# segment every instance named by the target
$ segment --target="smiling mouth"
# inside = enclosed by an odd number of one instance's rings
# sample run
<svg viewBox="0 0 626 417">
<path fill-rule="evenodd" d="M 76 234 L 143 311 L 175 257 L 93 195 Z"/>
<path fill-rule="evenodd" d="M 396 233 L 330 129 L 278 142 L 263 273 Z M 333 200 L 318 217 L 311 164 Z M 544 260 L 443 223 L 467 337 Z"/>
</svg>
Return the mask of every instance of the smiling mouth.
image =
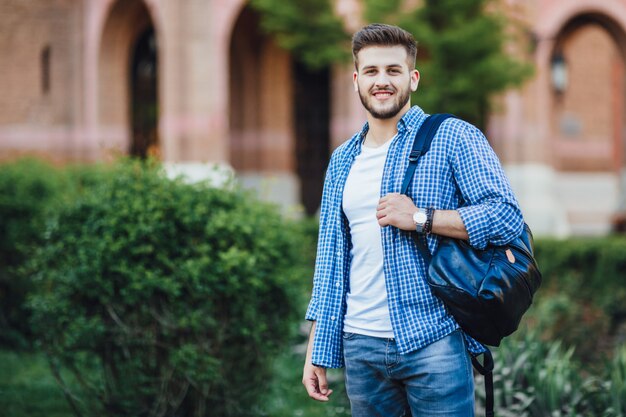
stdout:
<svg viewBox="0 0 626 417">
<path fill-rule="evenodd" d="M 385 99 L 394 94 L 392 93 L 394 92 L 385 90 L 386 91 L 377 91 L 373 93 L 374 97 L 375 97 L 378 99 Z"/>
</svg>

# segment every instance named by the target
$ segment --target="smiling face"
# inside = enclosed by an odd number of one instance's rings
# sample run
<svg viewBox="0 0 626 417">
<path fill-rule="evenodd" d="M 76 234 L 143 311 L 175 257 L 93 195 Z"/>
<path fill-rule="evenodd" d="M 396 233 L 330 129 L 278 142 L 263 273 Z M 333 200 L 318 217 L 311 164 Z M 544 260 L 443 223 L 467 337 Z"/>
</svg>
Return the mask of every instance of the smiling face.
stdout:
<svg viewBox="0 0 626 417">
<path fill-rule="evenodd" d="M 361 49 L 357 56 L 357 70 L 353 75 L 354 88 L 358 93 L 362 103 L 371 116 L 377 119 L 388 119 L 393 118 L 400 113 L 404 114 L 410 107 L 410 94 L 417 89 L 419 78 L 419 72 L 409 67 L 409 61 L 406 50 L 403 46 L 371 46 Z"/>
</svg>

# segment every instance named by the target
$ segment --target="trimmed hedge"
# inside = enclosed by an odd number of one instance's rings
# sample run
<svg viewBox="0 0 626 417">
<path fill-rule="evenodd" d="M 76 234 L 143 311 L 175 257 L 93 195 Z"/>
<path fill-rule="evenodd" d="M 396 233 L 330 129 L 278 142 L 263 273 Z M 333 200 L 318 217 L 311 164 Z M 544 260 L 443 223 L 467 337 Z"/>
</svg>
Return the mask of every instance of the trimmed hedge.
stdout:
<svg viewBox="0 0 626 417">
<path fill-rule="evenodd" d="M 34 288 L 26 264 L 43 241 L 47 223 L 56 216 L 59 210 L 97 183 L 103 175 L 107 175 L 107 167 L 102 165 L 74 166 L 59 169 L 41 160 L 26 158 L 0 165 L 0 346 L 13 349 L 26 349 L 32 347 L 33 337 L 29 324 L 29 312 L 24 304 L 28 295 Z"/>
<path fill-rule="evenodd" d="M 536 256 L 544 278 L 543 290 L 553 293 L 565 293 L 573 295 L 580 300 L 586 303 L 592 303 L 603 309 L 612 319 L 626 319 L 626 246 L 626 236 L 615 236 L 603 238 L 573 238 L 566 240 L 544 239 L 537 241 Z"/>
<path fill-rule="evenodd" d="M 61 210 L 57 219 L 47 230 L 43 247 L 35 254 L 32 266 L 39 291 L 30 301 L 33 328 L 55 371 L 72 406 L 82 415 L 139 416 L 189 416 L 202 415 L 237 416 L 258 415 L 258 402 L 269 385 L 272 357 L 289 338 L 303 301 L 298 290 L 305 269 L 299 256 L 303 240 L 278 213 L 277 209 L 233 188 L 215 188 L 206 183 L 187 184 L 180 180 L 168 180 L 158 165 L 129 162 L 119 165 L 97 181 L 78 199 Z M 64 381 L 58 369 L 70 369 L 74 374 L 73 382 Z"/>
<path fill-rule="evenodd" d="M 40 245 L 47 218 L 60 206 L 60 197 L 66 184 L 58 170 L 44 162 L 32 159 L 26 159 L 0 165 L 0 345 L 13 348 L 26 348 L 32 337 L 28 324 L 28 312 L 24 306 L 25 297 L 33 288 L 32 283 L 22 269 L 36 247 Z"/>
<path fill-rule="evenodd" d="M 544 281 L 538 293 L 528 321 L 529 327 L 537 327 L 542 331 L 544 340 L 562 340 L 566 346 L 576 346 L 575 355 L 585 361 L 596 361 L 604 355 L 610 356 L 615 338 L 626 337 L 618 333 L 626 321 L 626 236 L 611 236 L 603 238 L 571 238 L 566 240 L 544 239 L 536 241 L 536 256 Z"/>
</svg>

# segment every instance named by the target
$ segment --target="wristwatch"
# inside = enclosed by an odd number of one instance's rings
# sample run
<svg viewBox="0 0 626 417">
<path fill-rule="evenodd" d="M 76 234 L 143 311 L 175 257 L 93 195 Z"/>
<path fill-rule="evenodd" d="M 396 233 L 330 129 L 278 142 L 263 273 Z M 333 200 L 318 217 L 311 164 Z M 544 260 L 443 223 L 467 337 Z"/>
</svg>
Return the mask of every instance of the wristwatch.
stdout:
<svg viewBox="0 0 626 417">
<path fill-rule="evenodd" d="M 432 224 L 432 217 L 433 209 L 429 208 L 423 209 L 425 208 L 419 208 L 413 215 L 413 221 L 414 221 L 417 233 L 422 233 L 427 234 L 431 232 Z"/>
</svg>

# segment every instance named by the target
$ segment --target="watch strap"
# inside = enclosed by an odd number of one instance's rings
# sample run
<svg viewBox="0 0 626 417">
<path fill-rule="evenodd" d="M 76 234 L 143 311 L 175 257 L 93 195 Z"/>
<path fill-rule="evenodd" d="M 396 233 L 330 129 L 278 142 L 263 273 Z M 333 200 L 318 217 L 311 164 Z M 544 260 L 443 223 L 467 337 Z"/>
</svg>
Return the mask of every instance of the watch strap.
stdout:
<svg viewBox="0 0 626 417">
<path fill-rule="evenodd" d="M 433 220 L 434 210 L 433 208 L 426 208 L 426 216 L 427 218 L 423 228 L 423 232 L 422 233 L 426 234 L 430 234 L 432 231 L 432 224 Z"/>
</svg>

